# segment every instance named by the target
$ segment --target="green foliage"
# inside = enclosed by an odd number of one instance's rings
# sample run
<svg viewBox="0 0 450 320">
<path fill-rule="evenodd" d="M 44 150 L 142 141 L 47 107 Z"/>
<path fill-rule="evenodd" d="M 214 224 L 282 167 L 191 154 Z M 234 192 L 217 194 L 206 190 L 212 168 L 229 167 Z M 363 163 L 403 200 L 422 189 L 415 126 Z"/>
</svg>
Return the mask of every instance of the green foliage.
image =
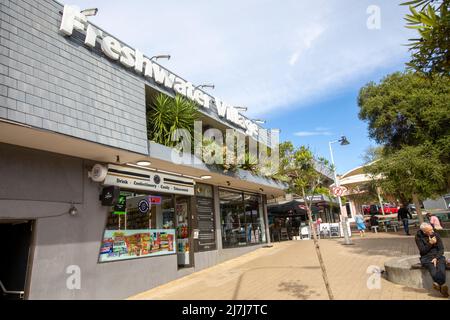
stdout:
<svg viewBox="0 0 450 320">
<path fill-rule="evenodd" d="M 315 157 L 309 148 L 304 146 L 295 149 L 291 142 L 287 141 L 280 144 L 280 169 L 277 178 L 288 183 L 288 192 L 306 197 L 311 197 L 309 205 L 305 197 L 305 204 L 311 209 L 312 197 L 312 196 L 322 194 L 329 195 L 329 189 L 324 184 L 326 178 L 321 172 L 327 170 L 331 170 L 330 166 L 327 160 L 319 157 Z"/>
<path fill-rule="evenodd" d="M 383 153 L 383 146 L 378 146 L 374 147 L 370 146 L 365 150 L 364 154 L 362 154 L 361 158 L 362 158 L 364 165 L 370 164 L 371 163 L 381 158 Z"/>
<path fill-rule="evenodd" d="M 450 0 L 413 0 L 401 4 L 408 5 L 411 13 L 406 15 L 405 19 L 407 22 L 407 28 L 416 29 L 419 35 L 418 39 L 410 39 L 410 49 L 412 52 L 412 59 L 407 65 L 410 69 L 430 75 L 432 74 L 449 75 L 450 71 Z"/>
<path fill-rule="evenodd" d="M 371 82 L 360 90 L 358 98 L 358 104 L 360 108 L 359 118 L 368 122 L 369 136 L 378 143 L 385 146 L 384 151 L 387 154 L 393 151 L 401 149 L 403 145 L 416 146 L 427 144 L 437 149 L 437 155 L 441 162 L 450 163 L 450 77 L 438 76 L 431 79 L 412 73 L 402 73 L 398 72 L 387 76 L 378 84 Z"/>
<path fill-rule="evenodd" d="M 175 146 L 177 142 L 172 140 L 172 136 L 176 129 L 187 129 L 192 137 L 194 122 L 198 117 L 199 115 L 196 104 L 190 100 L 178 95 L 174 99 L 162 93 L 152 99 L 148 99 L 149 102 L 146 107 L 147 115 L 147 129 L 148 139 L 160 144 L 171 147 Z"/>
<path fill-rule="evenodd" d="M 404 146 L 399 150 L 384 156 L 379 160 L 367 167 L 367 171 L 385 192 L 395 195 L 401 199 L 410 199 L 412 194 L 416 194 L 423 198 L 427 198 L 439 195 L 446 191 L 447 183 L 448 165 L 442 163 L 439 159 L 436 148 L 428 144 L 417 146 Z"/>
</svg>

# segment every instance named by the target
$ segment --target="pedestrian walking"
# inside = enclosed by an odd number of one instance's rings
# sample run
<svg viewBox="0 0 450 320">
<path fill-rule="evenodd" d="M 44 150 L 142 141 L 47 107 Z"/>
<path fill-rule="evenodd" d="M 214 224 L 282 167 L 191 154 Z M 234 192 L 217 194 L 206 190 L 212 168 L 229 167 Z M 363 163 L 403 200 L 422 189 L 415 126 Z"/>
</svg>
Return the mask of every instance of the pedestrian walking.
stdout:
<svg viewBox="0 0 450 320">
<path fill-rule="evenodd" d="M 406 204 L 402 203 L 401 205 L 400 203 L 400 208 L 398 211 L 398 220 L 401 221 L 402 221 L 404 228 L 405 234 L 409 236 L 410 235 L 409 230 L 409 221 L 408 216 L 411 220 L 412 218 L 412 216 L 408 209 Z"/>
<path fill-rule="evenodd" d="M 366 225 L 365 227 L 364 216 L 360 213 L 358 213 L 355 217 L 356 226 L 357 226 L 359 232 L 361 237 L 363 237 L 365 233 Z"/>
</svg>

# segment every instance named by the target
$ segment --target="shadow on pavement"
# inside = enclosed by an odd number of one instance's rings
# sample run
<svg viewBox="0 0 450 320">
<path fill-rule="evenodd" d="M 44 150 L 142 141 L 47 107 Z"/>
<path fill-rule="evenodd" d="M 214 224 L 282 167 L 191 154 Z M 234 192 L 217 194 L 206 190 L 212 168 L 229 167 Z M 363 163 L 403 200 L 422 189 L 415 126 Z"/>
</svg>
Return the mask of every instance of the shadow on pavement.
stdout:
<svg viewBox="0 0 450 320">
<path fill-rule="evenodd" d="M 257 267 L 246 270 L 240 275 L 236 285 L 232 300 L 238 300 L 238 297 L 241 286 L 246 275 L 252 272 L 261 270 L 280 269 L 320 269 L 320 266 L 299 266 L 301 267 L 293 266 L 266 266 L 262 267 Z M 281 291 L 287 291 L 292 290 L 296 292 L 296 294 L 300 294 L 300 292 L 305 290 L 309 287 L 299 284 L 294 281 L 289 282 L 285 282 L 278 285 L 283 287 Z M 306 296 L 304 297 L 308 297 L 311 295 L 305 295 L 305 291 L 301 294 Z M 315 291 L 311 291 L 306 294 L 315 293 Z"/>
<path fill-rule="evenodd" d="M 279 284 L 279 291 L 286 292 L 298 299 L 306 299 L 312 296 L 312 295 L 321 296 L 314 290 L 308 290 L 309 287 L 305 285 L 301 284 L 299 280 L 295 281 L 283 282 Z"/>
</svg>

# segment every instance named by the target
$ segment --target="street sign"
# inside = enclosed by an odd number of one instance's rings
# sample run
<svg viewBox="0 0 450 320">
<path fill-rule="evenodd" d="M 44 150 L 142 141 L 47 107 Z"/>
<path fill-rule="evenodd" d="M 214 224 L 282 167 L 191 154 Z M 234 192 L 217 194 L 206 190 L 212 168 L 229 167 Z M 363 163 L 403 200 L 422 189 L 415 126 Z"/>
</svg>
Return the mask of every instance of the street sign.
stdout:
<svg viewBox="0 0 450 320">
<path fill-rule="evenodd" d="M 333 195 L 336 196 L 342 196 L 346 191 L 347 193 L 347 188 L 343 186 L 339 186 L 339 187 L 336 186 L 331 188 L 333 189 L 331 190 Z"/>
</svg>

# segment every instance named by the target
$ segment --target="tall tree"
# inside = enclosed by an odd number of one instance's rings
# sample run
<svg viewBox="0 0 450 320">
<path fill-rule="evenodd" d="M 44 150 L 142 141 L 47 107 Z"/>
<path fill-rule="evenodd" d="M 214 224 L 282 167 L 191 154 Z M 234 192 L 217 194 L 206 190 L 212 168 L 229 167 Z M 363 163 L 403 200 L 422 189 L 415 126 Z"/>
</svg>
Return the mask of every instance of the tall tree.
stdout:
<svg viewBox="0 0 450 320">
<path fill-rule="evenodd" d="M 377 161 L 366 167 L 367 172 L 372 175 L 373 179 L 385 192 L 393 194 L 404 203 L 412 199 L 416 207 L 419 221 L 423 223 L 423 218 L 421 213 L 419 199 L 424 199 L 442 194 L 442 192 L 447 187 L 446 174 L 448 167 L 440 161 L 436 154 L 436 149 L 427 144 L 417 146 L 405 146 L 400 150 L 384 156 Z"/>
<path fill-rule="evenodd" d="M 358 98 L 358 104 L 360 108 L 359 118 L 368 122 L 369 132 L 369 137 L 384 146 L 381 159 L 372 166 L 371 171 L 384 177 L 380 182 L 384 190 L 397 195 L 403 201 L 413 198 L 421 220 L 419 200 L 445 193 L 450 185 L 450 78 L 446 76 L 423 77 L 419 74 L 410 72 L 402 73 L 398 72 L 387 76 L 378 84 L 371 82 L 361 89 Z"/>
<path fill-rule="evenodd" d="M 316 230 L 312 224 L 313 219 L 311 210 L 314 195 L 323 194 L 328 194 L 328 189 L 323 186 L 323 181 L 327 178 L 321 173 L 330 168 L 328 161 L 322 158 L 316 158 L 308 148 L 303 146 L 295 149 L 291 142 L 285 142 L 280 145 L 280 167 L 279 176 L 284 176 L 289 186 L 288 192 L 302 196 L 304 200 L 307 211 L 310 227 L 312 231 L 315 249 L 320 265 L 325 286 L 330 300 L 333 300 L 334 298 L 329 282 L 325 265 L 322 256 Z"/>
<path fill-rule="evenodd" d="M 401 4 L 408 5 L 410 9 L 410 14 L 406 14 L 407 28 L 417 29 L 419 38 L 410 39 L 410 49 L 412 53 L 411 61 L 407 65 L 410 69 L 429 75 L 437 74 L 446 75 L 450 75 L 450 0 L 413 0 Z"/>
<path fill-rule="evenodd" d="M 378 143 L 385 146 L 384 151 L 388 153 L 394 150 L 398 150 L 404 145 L 416 146 L 427 143 L 437 148 L 437 155 L 443 163 L 450 163 L 450 76 L 437 76 L 431 79 L 409 72 L 404 73 L 398 72 L 384 77 L 379 84 L 370 82 L 359 91 L 358 104 L 360 108 L 359 115 L 360 119 L 368 122 L 369 137 L 373 139 Z"/>
</svg>

